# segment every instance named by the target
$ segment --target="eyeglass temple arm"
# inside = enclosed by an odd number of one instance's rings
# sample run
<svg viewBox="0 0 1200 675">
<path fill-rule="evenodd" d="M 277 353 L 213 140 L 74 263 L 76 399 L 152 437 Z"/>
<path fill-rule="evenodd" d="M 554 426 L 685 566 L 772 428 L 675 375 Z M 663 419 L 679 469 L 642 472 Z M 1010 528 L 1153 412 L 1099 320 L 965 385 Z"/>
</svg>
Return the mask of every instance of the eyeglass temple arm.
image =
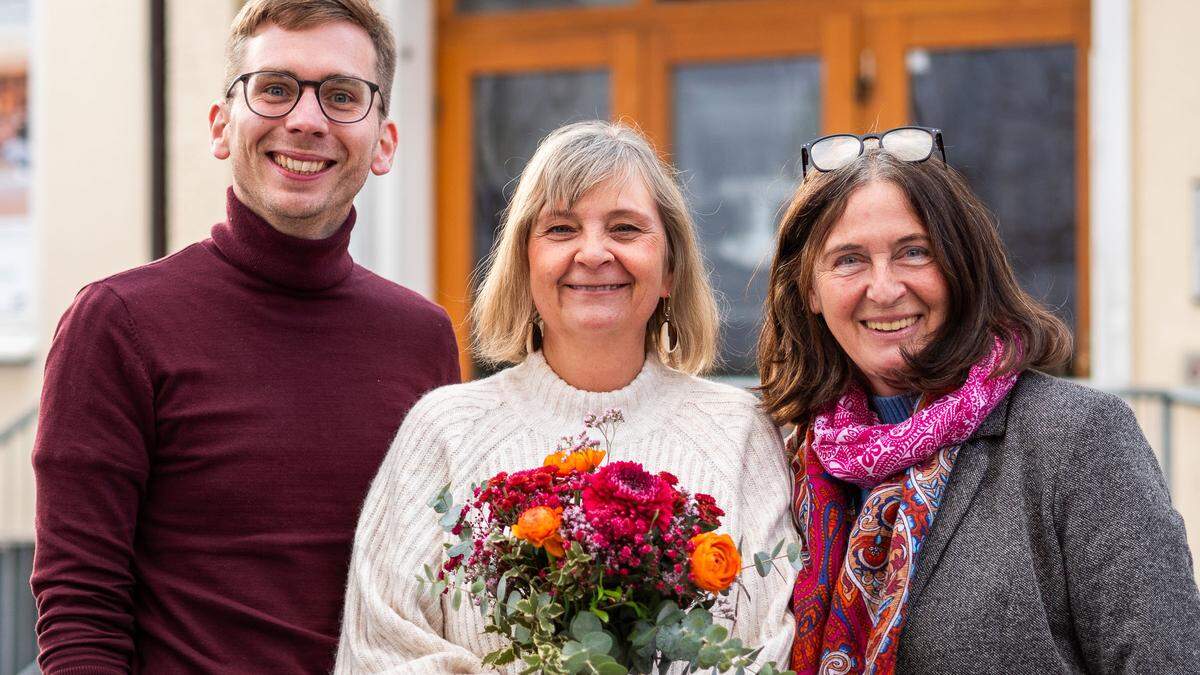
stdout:
<svg viewBox="0 0 1200 675">
<path fill-rule="evenodd" d="M 943 141 L 943 137 L 940 131 L 936 135 L 936 141 L 938 148 L 942 155 L 944 164 L 948 164 L 946 153 Z"/>
<path fill-rule="evenodd" d="M 806 145 L 802 147 L 801 153 L 802 157 L 802 180 L 806 177 L 807 171 L 807 166 L 809 162 L 809 153 L 808 146 Z"/>
</svg>

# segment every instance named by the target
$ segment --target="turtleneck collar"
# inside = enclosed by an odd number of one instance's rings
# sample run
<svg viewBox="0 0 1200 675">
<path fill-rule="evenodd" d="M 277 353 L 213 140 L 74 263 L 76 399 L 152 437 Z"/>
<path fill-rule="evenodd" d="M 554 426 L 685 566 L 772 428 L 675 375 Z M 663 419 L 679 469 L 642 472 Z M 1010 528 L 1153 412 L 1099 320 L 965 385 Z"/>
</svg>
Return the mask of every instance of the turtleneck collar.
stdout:
<svg viewBox="0 0 1200 675">
<path fill-rule="evenodd" d="M 280 232 L 238 200 L 231 186 L 227 191 L 227 222 L 216 224 L 211 232 L 213 242 L 221 254 L 241 270 L 279 286 L 297 290 L 314 291 L 327 289 L 343 281 L 352 271 L 354 264 L 348 250 L 350 235 L 357 215 L 353 207 L 344 223 L 329 237 L 318 240 L 304 239 Z"/>
</svg>

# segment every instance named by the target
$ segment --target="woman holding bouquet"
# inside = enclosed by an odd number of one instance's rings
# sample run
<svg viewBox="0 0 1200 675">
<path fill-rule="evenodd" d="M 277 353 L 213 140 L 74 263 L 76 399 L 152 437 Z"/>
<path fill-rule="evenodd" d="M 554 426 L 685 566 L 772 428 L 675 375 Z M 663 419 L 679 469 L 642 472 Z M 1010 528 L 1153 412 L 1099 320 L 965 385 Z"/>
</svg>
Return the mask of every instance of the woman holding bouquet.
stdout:
<svg viewBox="0 0 1200 675">
<path fill-rule="evenodd" d="M 417 575 L 425 565 L 438 566 L 446 538 L 426 504 L 444 484 L 458 490 L 494 474 L 537 467 L 586 416 L 617 408 L 625 420 L 607 460 L 639 462 L 650 472 L 670 471 L 684 487 L 711 495 L 725 512 L 724 528 L 748 550 L 760 550 L 795 536 L 788 513 L 789 480 L 779 432 L 748 392 L 695 377 L 714 361 L 718 317 L 690 217 L 673 175 L 639 133 L 619 124 L 588 122 L 565 126 L 546 137 L 523 171 L 471 311 L 479 356 L 488 363 L 517 365 L 487 378 L 430 392 L 408 415 L 366 499 L 354 547 L 336 672 L 474 673 L 483 670 L 482 657 L 504 645 L 470 604 L 454 610 L 448 600 L 421 592 Z M 747 644 L 764 646 L 762 659 L 785 663 L 795 628 L 786 610 L 794 572 L 742 575 L 748 594 L 738 598 L 732 632 Z"/>
<path fill-rule="evenodd" d="M 799 673 L 1122 672 L 1195 672 L 1200 662 L 1200 606 L 1183 525 L 1156 461 L 1131 412 L 1118 398 L 1038 372 L 1062 366 L 1071 352 L 1068 329 L 1017 285 L 992 218 L 956 171 L 946 165 L 940 131 L 908 127 L 877 135 L 824 137 L 803 147 L 804 179 L 782 222 L 770 280 L 759 357 L 764 403 L 777 422 L 797 425 L 786 445 L 797 478 L 794 505 L 808 560 L 795 585 L 792 610 L 798 627 L 790 666 Z"/>
</svg>

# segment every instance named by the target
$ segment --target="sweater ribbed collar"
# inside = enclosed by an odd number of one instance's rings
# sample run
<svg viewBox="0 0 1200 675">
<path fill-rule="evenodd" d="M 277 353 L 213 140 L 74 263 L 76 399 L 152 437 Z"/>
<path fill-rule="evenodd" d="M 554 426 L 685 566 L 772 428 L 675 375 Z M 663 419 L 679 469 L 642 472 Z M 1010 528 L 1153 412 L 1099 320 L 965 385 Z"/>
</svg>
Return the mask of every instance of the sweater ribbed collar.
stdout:
<svg viewBox="0 0 1200 675">
<path fill-rule="evenodd" d="M 611 408 L 621 409 L 632 428 L 651 421 L 641 419 L 639 411 L 651 405 L 660 408 L 667 404 L 663 399 L 668 379 L 685 376 L 667 367 L 653 354 L 648 354 L 638 375 L 625 387 L 611 392 L 594 392 L 578 389 L 561 379 L 548 364 L 541 351 L 530 354 L 522 363 L 506 371 L 510 394 L 522 400 L 524 410 L 542 414 L 560 423 L 567 420 L 582 420 L 583 416 L 590 413 L 600 414 Z"/>
<path fill-rule="evenodd" d="M 231 186 L 227 191 L 227 222 L 219 223 L 212 228 L 211 234 L 213 242 L 222 255 L 241 270 L 279 286 L 302 291 L 315 291 L 327 289 L 344 281 L 355 265 L 348 251 L 350 236 L 357 215 L 353 207 L 344 223 L 329 237 L 318 240 L 303 239 L 280 232 L 240 201 Z"/>
</svg>

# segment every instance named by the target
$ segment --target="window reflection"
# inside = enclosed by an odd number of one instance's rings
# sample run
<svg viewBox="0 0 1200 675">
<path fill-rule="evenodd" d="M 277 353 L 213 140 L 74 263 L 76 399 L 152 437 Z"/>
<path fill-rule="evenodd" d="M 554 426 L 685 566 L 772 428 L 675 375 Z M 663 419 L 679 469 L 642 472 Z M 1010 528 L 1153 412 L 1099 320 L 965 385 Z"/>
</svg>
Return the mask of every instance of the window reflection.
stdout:
<svg viewBox="0 0 1200 675">
<path fill-rule="evenodd" d="M 756 345 L 777 219 L 798 183 L 800 146 L 819 133 L 820 69 L 817 58 L 678 67 L 674 80 L 674 159 L 680 170 L 715 286 L 722 297 L 722 372 L 729 374 L 754 374 Z"/>
<path fill-rule="evenodd" d="M 975 190 L 997 216 L 1000 232 L 1021 285 L 1075 329 L 1076 310 L 1076 165 L 1075 50 L 1072 46 L 1039 47 L 927 52 L 919 50 L 908 53 L 911 117 L 914 123 L 943 128 L 949 163 L 965 175 Z"/>
</svg>

